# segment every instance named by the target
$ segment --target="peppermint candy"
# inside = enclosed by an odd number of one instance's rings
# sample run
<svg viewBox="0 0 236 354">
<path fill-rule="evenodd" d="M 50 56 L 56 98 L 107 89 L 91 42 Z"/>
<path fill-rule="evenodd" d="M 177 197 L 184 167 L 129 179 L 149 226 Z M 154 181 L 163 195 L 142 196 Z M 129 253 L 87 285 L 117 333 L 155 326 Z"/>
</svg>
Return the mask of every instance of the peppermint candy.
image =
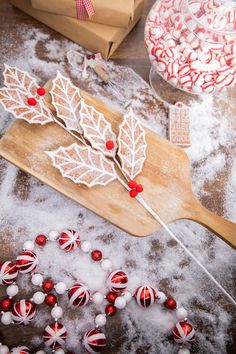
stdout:
<svg viewBox="0 0 236 354">
<path fill-rule="evenodd" d="M 85 285 L 81 283 L 77 283 L 70 288 L 68 292 L 68 297 L 71 305 L 80 307 L 84 306 L 89 302 L 90 298 L 90 293 L 89 289 Z"/>
<path fill-rule="evenodd" d="M 116 293 L 119 293 L 124 292 L 128 285 L 128 277 L 123 271 L 119 270 L 114 270 L 109 276 L 107 280 L 107 284 L 110 290 Z"/>
<path fill-rule="evenodd" d="M 145 286 L 141 286 L 136 290 L 135 294 L 135 298 L 137 302 L 138 305 L 142 307 L 148 307 L 152 306 L 155 302 L 157 298 L 157 295 L 155 289 L 147 285 L 143 285 Z"/>
<path fill-rule="evenodd" d="M 8 261 L 4 261 L 6 262 L 0 264 L 0 284 L 5 285 L 9 285 L 15 282 L 15 281 L 17 277 L 18 273 L 16 265 L 12 262 Z"/>
<path fill-rule="evenodd" d="M 83 343 L 86 349 L 90 354 L 94 354 L 101 353 L 106 346 L 106 337 L 102 330 L 98 329 L 93 329 L 88 331 L 84 334 Z"/>
<path fill-rule="evenodd" d="M 29 300 L 21 300 L 17 302 L 14 305 L 12 312 L 12 318 L 15 324 L 22 324 L 26 325 L 30 323 L 34 318 L 36 313 L 36 309 L 34 304 Z"/>
<path fill-rule="evenodd" d="M 16 266 L 19 272 L 24 274 L 33 272 L 36 268 L 38 264 L 38 260 L 36 254 L 32 251 L 22 251 L 18 256 L 16 259 Z"/>
<path fill-rule="evenodd" d="M 78 232 L 73 230 L 68 229 L 68 230 L 63 231 L 60 235 L 58 241 L 61 248 L 62 249 L 68 252 L 72 250 L 75 250 L 80 244 L 80 238 Z"/>
<path fill-rule="evenodd" d="M 60 323 L 56 321 L 46 327 L 44 331 L 43 338 L 45 345 L 52 348 L 53 349 L 57 349 L 65 345 L 65 343 L 67 336 L 67 332 L 65 326 Z"/>
</svg>

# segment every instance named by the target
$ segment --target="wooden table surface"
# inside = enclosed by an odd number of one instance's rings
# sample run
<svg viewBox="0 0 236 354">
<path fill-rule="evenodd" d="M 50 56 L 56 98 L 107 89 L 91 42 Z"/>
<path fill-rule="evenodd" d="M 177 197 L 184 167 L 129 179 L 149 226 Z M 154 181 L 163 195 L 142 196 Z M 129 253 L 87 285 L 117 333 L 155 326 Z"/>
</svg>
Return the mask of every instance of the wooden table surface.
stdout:
<svg viewBox="0 0 236 354">
<path fill-rule="evenodd" d="M 147 0 L 144 16 L 133 30 L 124 41 L 112 57 L 116 63 L 127 66 L 132 68 L 147 81 L 148 81 L 150 66 L 149 60 L 147 60 L 147 56 L 143 41 L 144 26 L 147 13 L 154 2 L 154 0 Z M 12 7 L 7 0 L 0 0 L 0 36 L 7 30 L 9 33 L 9 44 L 14 42 L 14 27 L 15 23 L 24 23 L 31 24 L 32 26 L 38 22 L 22 12 Z M 2 339 L 2 335 L 6 336 L 8 344 L 15 345 L 17 341 L 14 333 L 12 333 L 12 329 L 6 328 L 0 328 L 0 342 Z M 13 253 L 12 248 L 9 243 L 3 251 L 1 248 L 1 259 L 4 259 L 6 255 L 10 255 Z M 220 200 L 221 196 L 219 192 L 222 189 L 218 188 L 217 189 L 215 183 L 208 187 L 216 189 L 216 200 Z M 17 183 L 27 183 L 27 180 L 23 171 Z M 228 353 L 235 353 L 235 346 L 228 348 Z M 49 33 L 55 33 L 55 38 L 60 38 L 61 36 L 48 28 Z M 31 338 L 32 332 L 29 331 L 28 337 Z M 0 49 L 1 50 L 7 51 L 7 47 Z M 221 181 L 217 181 L 219 187 L 221 185 Z M 40 25 L 44 29 L 44 25 Z M 221 179 L 225 179 L 223 175 Z M 209 202 L 206 199 L 206 204 Z M 38 330 L 39 334 L 42 331 Z M 1 230 L 0 235 L 1 237 Z"/>
</svg>

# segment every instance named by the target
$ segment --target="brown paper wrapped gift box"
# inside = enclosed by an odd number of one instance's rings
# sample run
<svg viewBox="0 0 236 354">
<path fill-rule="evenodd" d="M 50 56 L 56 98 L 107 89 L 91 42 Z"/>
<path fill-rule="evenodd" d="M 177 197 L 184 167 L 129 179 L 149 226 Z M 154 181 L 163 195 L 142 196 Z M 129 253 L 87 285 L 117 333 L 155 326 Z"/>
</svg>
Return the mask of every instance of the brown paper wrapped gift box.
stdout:
<svg viewBox="0 0 236 354">
<path fill-rule="evenodd" d="M 94 52 L 100 52 L 105 59 L 109 58 L 136 24 L 142 15 L 144 8 L 145 0 L 137 0 L 135 8 L 133 20 L 128 28 L 126 29 L 88 22 L 79 20 L 69 17 L 52 14 L 42 11 L 36 10 L 32 8 L 30 0 L 10 0 L 11 4 L 43 23 L 62 34 L 73 41 Z"/>
<path fill-rule="evenodd" d="M 114 0 L 116 1 L 108 0 L 92 0 L 93 6 L 94 6 L 95 14 L 88 22 L 92 22 L 114 26 L 128 28 L 134 16 L 135 4 L 138 0 Z M 55 14 L 76 18 L 77 20 L 76 0 L 31 0 L 32 6 L 33 8 Z"/>
</svg>

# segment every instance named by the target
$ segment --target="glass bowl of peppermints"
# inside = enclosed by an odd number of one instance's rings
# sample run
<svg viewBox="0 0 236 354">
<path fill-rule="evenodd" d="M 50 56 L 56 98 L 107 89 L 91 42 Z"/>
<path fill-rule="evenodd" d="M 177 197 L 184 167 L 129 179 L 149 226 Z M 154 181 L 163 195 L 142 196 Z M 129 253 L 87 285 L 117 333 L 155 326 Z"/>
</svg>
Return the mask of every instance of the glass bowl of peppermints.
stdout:
<svg viewBox="0 0 236 354">
<path fill-rule="evenodd" d="M 145 43 L 152 66 L 150 74 L 150 81 L 159 96 L 167 91 L 171 94 L 180 95 L 174 99 L 176 100 L 182 99 L 183 91 L 191 97 L 195 95 L 218 93 L 226 90 L 227 88 L 236 87 L 236 2 L 228 0 L 159 0 L 153 6 L 146 20 L 145 33 Z M 180 92 L 176 94 L 178 88 Z"/>
</svg>

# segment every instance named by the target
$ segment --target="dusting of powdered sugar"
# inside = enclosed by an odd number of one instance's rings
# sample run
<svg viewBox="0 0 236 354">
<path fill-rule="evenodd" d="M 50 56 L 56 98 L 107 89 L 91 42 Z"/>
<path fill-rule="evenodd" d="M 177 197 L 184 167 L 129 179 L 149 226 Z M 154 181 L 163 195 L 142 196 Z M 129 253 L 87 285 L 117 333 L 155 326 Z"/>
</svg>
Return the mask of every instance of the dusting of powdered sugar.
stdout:
<svg viewBox="0 0 236 354">
<path fill-rule="evenodd" d="M 10 238 L 15 253 L 21 249 L 24 240 L 33 239 L 38 232 L 47 234 L 51 229 L 61 230 L 67 227 L 75 228 L 79 231 L 82 240 L 88 239 L 93 243 L 93 247 L 102 249 L 104 256 L 111 259 L 115 268 L 123 268 L 129 274 L 131 291 L 143 283 L 147 283 L 175 297 L 179 304 L 187 308 L 189 313 L 189 319 L 197 329 L 196 342 L 191 351 L 195 353 L 205 353 L 226 354 L 233 337 L 231 330 L 234 309 L 216 287 L 169 237 L 163 230 L 149 238 L 134 238 L 72 201 L 31 177 L 25 175 L 12 165 L 6 162 L 0 161 L 0 217 L 2 244 L 6 244 Z M 103 86 L 93 72 L 89 72 L 89 79 L 81 81 L 81 73 L 69 67 L 66 61 L 66 52 L 71 49 L 81 51 L 81 47 L 65 39 L 54 39 L 45 31 L 25 25 L 18 28 L 17 35 L 25 41 L 22 47 L 12 48 L 13 55 L 9 55 L 7 37 L 0 39 L 1 48 L 7 48 L 2 54 L 2 61 L 28 71 L 37 76 L 42 83 L 55 76 L 57 70 L 70 77 L 81 87 L 95 94 L 118 110 L 123 112 L 131 99 L 134 110 L 140 119 L 165 136 L 167 121 L 165 112 L 158 104 L 148 85 L 131 69 L 118 66 L 110 60 L 108 67 L 117 85 L 115 90 L 110 87 Z M 208 96 L 201 102 L 192 103 L 192 146 L 186 150 L 190 158 L 193 177 L 193 187 L 198 198 L 211 198 L 211 193 L 207 188 L 207 183 L 213 183 L 227 166 L 230 173 L 221 192 L 223 196 L 222 205 L 224 215 L 236 220 L 235 200 L 236 170 L 235 153 L 235 131 L 232 124 L 233 115 L 230 107 L 225 107 L 224 116 L 219 116 L 212 97 Z M 105 353 L 121 354 L 132 353 L 166 354 L 177 353 L 178 347 L 167 336 L 176 318 L 157 304 L 149 310 L 140 309 L 134 302 L 115 317 L 109 320 L 106 329 L 108 340 L 108 348 Z M 234 251 L 221 240 L 211 234 L 201 226 L 189 221 L 179 221 L 171 224 L 170 228 L 230 293 L 234 296 L 232 282 L 235 262 Z M 67 255 L 54 244 L 48 244 L 43 250 L 37 251 L 40 261 L 39 271 L 57 281 L 63 279 L 69 286 L 78 280 L 85 282 L 94 290 L 106 291 L 104 284 L 105 274 L 97 265 L 91 264 L 87 257 L 76 251 Z M 91 305 L 84 309 L 74 310 L 68 309 L 62 319 L 69 333 L 68 348 L 78 353 L 82 353 L 81 338 L 83 331 L 94 327 L 94 316 L 100 309 Z M 1 119 L 1 135 L 5 132 L 13 118 L 0 107 Z M 36 320 L 36 326 L 40 327 L 48 322 L 49 318 L 48 312 L 39 311 Z M 31 285 L 22 277 L 19 284 L 30 292 Z M 36 334 L 31 340 L 36 346 L 41 342 L 40 337 Z M 44 56 L 39 58 L 38 47 L 44 48 Z M 227 100 L 227 94 L 223 94 L 217 100 Z M 67 304 L 65 296 L 60 303 Z M 18 184 L 19 176 L 24 183 Z"/>
</svg>

